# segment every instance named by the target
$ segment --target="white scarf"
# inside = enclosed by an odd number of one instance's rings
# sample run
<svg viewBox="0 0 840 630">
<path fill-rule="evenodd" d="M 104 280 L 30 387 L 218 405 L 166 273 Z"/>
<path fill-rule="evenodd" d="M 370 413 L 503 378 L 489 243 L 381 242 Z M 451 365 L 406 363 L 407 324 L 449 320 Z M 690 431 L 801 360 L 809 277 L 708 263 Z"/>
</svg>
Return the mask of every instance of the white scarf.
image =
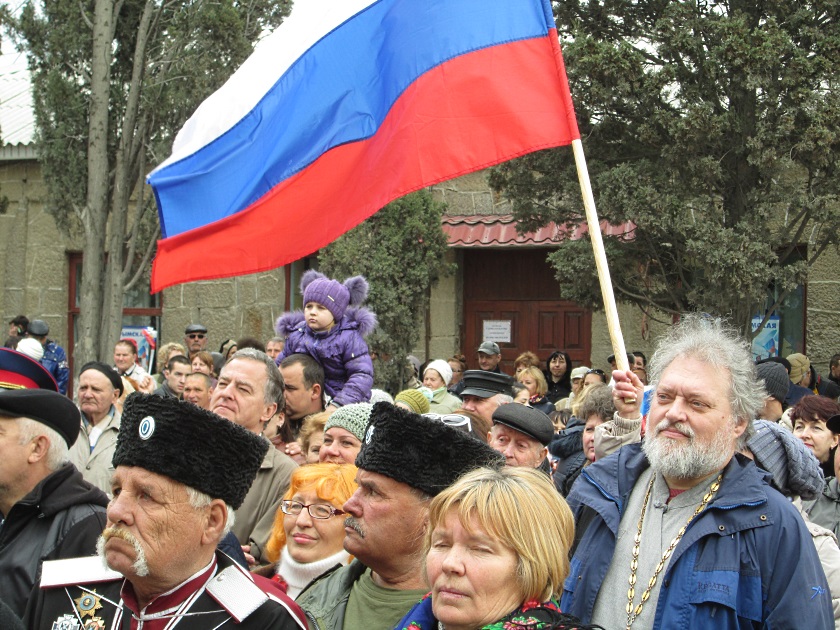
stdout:
<svg viewBox="0 0 840 630">
<path fill-rule="evenodd" d="M 287 594 L 294 599 L 308 583 L 337 564 L 346 564 L 350 555 L 343 549 L 337 553 L 323 559 L 308 563 L 299 563 L 290 556 L 287 547 L 284 547 L 275 572 L 287 583 Z"/>
</svg>

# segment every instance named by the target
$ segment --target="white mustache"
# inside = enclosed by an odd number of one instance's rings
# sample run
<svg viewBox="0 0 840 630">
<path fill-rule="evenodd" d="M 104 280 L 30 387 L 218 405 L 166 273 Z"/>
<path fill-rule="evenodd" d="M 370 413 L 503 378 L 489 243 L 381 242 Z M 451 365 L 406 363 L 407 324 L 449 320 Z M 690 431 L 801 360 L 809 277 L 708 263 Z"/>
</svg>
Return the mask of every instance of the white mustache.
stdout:
<svg viewBox="0 0 840 630">
<path fill-rule="evenodd" d="M 105 544 L 112 538 L 118 538 L 127 542 L 132 545 L 135 551 L 136 557 L 133 568 L 138 577 L 144 577 L 148 575 L 149 571 L 146 557 L 143 549 L 136 537 L 126 530 L 115 527 L 111 527 L 105 529 L 100 537 L 98 538 L 96 548 L 97 554 L 101 559 L 106 568 L 112 568 L 107 565 L 105 557 Z"/>
<path fill-rule="evenodd" d="M 670 429 L 678 432 L 687 437 L 691 438 L 695 438 L 695 433 L 689 425 L 683 422 L 671 423 L 669 420 L 665 419 L 658 424 L 654 429 L 654 436 L 659 435 L 662 431 Z"/>
</svg>

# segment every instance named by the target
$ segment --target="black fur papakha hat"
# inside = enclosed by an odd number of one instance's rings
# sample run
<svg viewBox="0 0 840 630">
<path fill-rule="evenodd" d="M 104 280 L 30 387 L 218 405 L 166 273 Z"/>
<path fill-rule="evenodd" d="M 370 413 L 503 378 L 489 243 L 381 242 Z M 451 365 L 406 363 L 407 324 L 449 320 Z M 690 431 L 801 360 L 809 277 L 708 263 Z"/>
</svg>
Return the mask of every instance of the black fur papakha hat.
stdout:
<svg viewBox="0 0 840 630">
<path fill-rule="evenodd" d="M 230 421 L 190 403 L 150 394 L 133 393 L 126 398 L 116 448 L 112 462 L 114 466 L 135 466 L 166 476 L 215 498 L 222 499 L 234 510 L 240 507 L 260 467 L 262 461 L 270 445 L 266 440 Z"/>
<path fill-rule="evenodd" d="M 374 406 L 356 462 L 356 466 L 367 471 L 379 473 L 434 496 L 453 483 L 462 475 L 476 468 L 484 466 L 499 468 L 505 464 L 504 457 L 484 443 L 469 434 L 385 402 L 380 402 Z"/>
</svg>

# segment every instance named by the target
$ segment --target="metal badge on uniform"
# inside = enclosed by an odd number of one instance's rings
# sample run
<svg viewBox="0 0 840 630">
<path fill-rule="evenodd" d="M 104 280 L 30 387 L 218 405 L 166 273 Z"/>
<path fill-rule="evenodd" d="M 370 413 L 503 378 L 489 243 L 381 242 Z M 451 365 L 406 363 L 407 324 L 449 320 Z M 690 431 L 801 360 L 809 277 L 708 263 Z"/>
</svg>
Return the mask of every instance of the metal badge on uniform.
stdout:
<svg viewBox="0 0 840 630">
<path fill-rule="evenodd" d="M 78 620 L 72 615 L 64 614 L 54 622 L 53 622 L 51 630 L 81 630 L 81 626 Z"/>
<path fill-rule="evenodd" d="M 106 630 L 105 620 L 101 618 L 97 617 L 93 617 L 85 622 L 84 630 Z"/>
<path fill-rule="evenodd" d="M 86 593 L 80 597 L 74 599 L 81 618 L 89 615 L 92 619 L 96 619 L 95 615 L 97 611 L 103 607 L 101 603 L 101 597 L 97 595 L 95 588 L 91 593 Z M 85 628 L 89 627 L 86 623 Z"/>
<path fill-rule="evenodd" d="M 150 416 L 146 416 L 146 417 L 142 419 L 139 425 L 139 437 L 143 440 L 147 440 L 151 438 L 155 430 L 155 422 L 154 418 Z"/>
<path fill-rule="evenodd" d="M 370 425 L 367 430 L 366 432 L 365 439 L 366 444 L 370 444 L 371 443 L 375 427 L 374 425 Z"/>
</svg>

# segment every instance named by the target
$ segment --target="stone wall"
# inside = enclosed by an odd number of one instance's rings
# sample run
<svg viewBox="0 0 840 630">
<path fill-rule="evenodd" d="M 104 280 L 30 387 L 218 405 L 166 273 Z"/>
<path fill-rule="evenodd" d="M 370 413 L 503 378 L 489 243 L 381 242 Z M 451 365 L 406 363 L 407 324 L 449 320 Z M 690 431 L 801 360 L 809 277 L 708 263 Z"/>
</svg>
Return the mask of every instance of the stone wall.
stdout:
<svg viewBox="0 0 840 630">
<path fill-rule="evenodd" d="M 68 251 L 80 248 L 72 236 L 59 231 L 52 217 L 43 210 L 43 200 L 46 193 L 37 163 L 32 161 L 0 162 L 0 194 L 8 197 L 9 203 L 5 213 L 0 215 L 0 268 L 2 275 L 0 282 L 0 312 L 3 316 L 4 338 L 8 321 L 20 314 L 46 321 L 50 327 L 50 337 L 65 347 L 67 340 L 68 294 Z"/>
<path fill-rule="evenodd" d="M 491 190 L 487 181 L 487 171 L 477 171 L 436 185 L 431 189 L 435 200 L 446 202 L 449 215 L 475 215 L 508 214 L 512 212 L 509 202 L 500 195 Z"/>
<path fill-rule="evenodd" d="M 161 336 L 162 341 L 181 341 L 185 327 L 191 323 L 203 323 L 208 329 L 208 349 L 216 351 L 225 340 L 230 338 L 255 337 L 264 342 L 274 336 L 273 324 L 284 310 L 285 292 L 285 274 L 282 268 L 269 272 L 212 281 L 204 281 L 175 286 L 164 290 L 163 295 L 164 312 Z"/>
<path fill-rule="evenodd" d="M 814 365 L 816 371 L 826 377 L 829 373 L 828 364 L 831 356 L 836 353 L 840 353 L 840 273 L 840 251 L 836 248 L 829 248 L 819 258 L 810 272 L 807 286 L 806 353 Z"/>
<path fill-rule="evenodd" d="M 37 162 L 30 161 L 0 162 L 0 194 L 8 197 L 9 203 L 5 213 L 0 214 L 0 309 L 3 319 L 4 333 L 6 323 L 19 314 L 46 320 L 50 327 L 50 336 L 66 348 L 68 335 L 69 252 L 82 250 L 81 243 L 71 235 L 59 231 L 52 217 L 42 209 L 46 192 Z M 273 336 L 273 323 L 285 307 L 285 276 L 283 269 L 225 280 L 192 283 L 164 290 L 161 340 L 182 342 L 184 328 L 191 322 L 201 322 L 208 326 L 210 333 L 209 348 L 216 351 L 224 339 L 254 336 L 264 341 Z"/>
<path fill-rule="evenodd" d="M 424 313 L 418 320 L 418 325 L 421 332 L 420 341 L 412 353 L 423 361 L 436 358 L 448 359 L 459 350 L 461 336 L 462 310 L 462 255 L 459 250 L 449 249 L 446 256 L 446 263 L 456 263 L 455 271 L 451 274 L 443 277 L 432 287 L 428 321 Z"/>
<path fill-rule="evenodd" d="M 667 325 L 644 317 L 638 307 L 626 304 L 619 304 L 617 308 L 621 330 L 627 352 L 642 351 L 649 361 L 653 353 L 657 340 L 666 329 Z M 613 353 L 606 316 L 603 310 L 593 311 L 592 318 L 592 348 L 591 353 L 592 363 L 589 367 L 602 369 L 609 372 L 610 368 L 607 358 Z M 658 319 L 669 320 L 664 315 Z"/>
</svg>

